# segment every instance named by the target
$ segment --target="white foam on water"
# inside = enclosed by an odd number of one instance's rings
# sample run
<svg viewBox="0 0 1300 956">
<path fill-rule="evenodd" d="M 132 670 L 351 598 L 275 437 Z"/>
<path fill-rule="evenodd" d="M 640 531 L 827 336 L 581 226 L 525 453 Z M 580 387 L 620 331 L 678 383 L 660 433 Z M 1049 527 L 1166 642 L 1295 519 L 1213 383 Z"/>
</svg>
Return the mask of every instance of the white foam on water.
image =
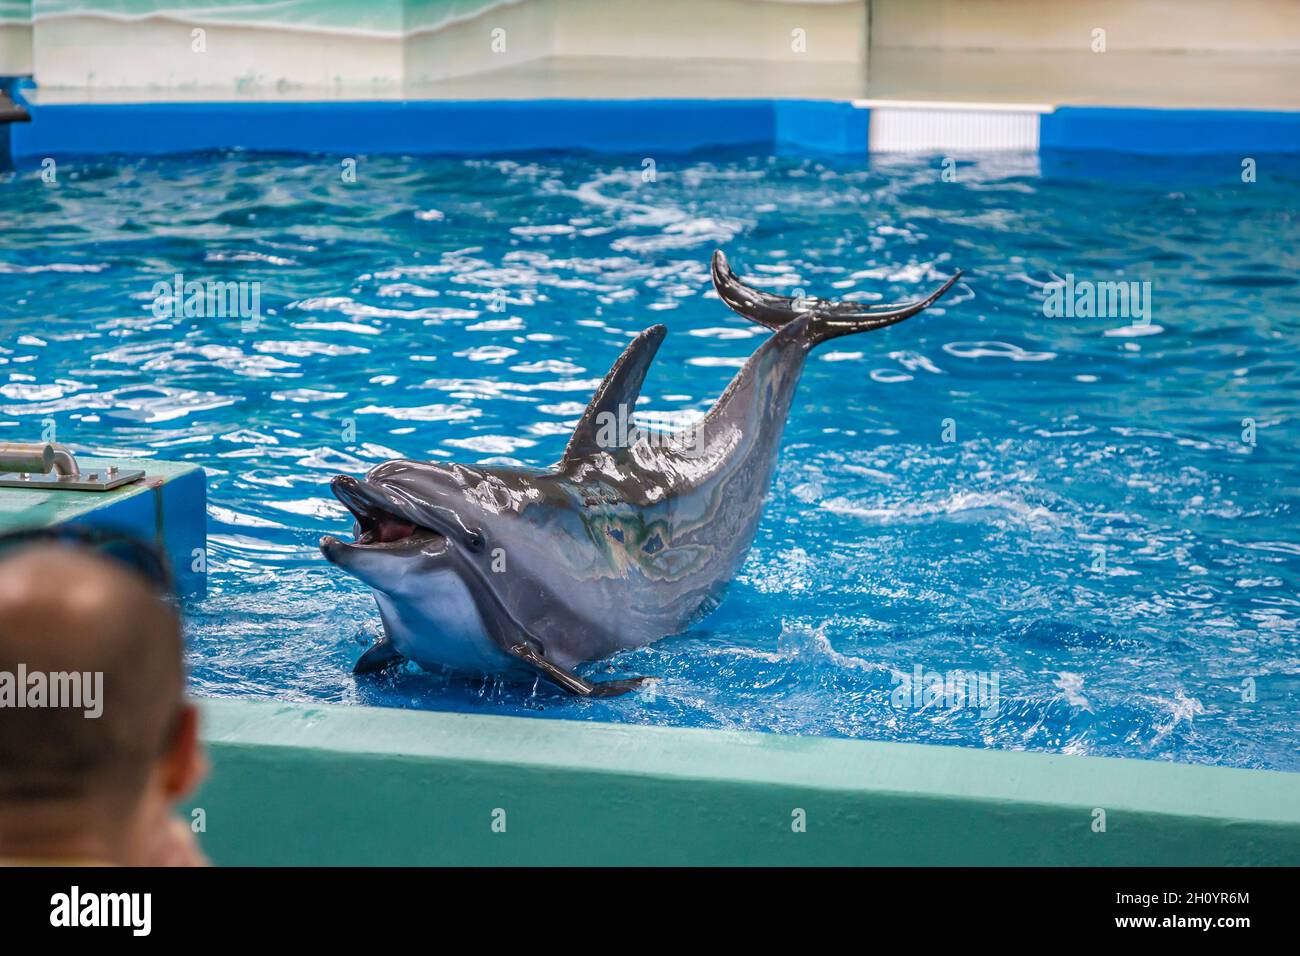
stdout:
<svg viewBox="0 0 1300 956">
<path fill-rule="evenodd" d="M 1066 701 L 1072 706 L 1091 711 L 1091 705 L 1082 692 L 1084 681 L 1082 674 L 1067 672 L 1058 672 L 1057 679 L 1053 685 L 1061 690 Z"/>
<path fill-rule="evenodd" d="M 519 353 L 517 349 L 501 346 L 488 345 L 486 346 L 478 346 L 453 353 L 456 357 L 464 357 L 472 361 L 485 362 L 492 364 L 498 364 Z"/>
<path fill-rule="evenodd" d="M 722 340 L 731 340 L 751 338 L 761 333 L 757 327 L 713 327 L 689 330 L 688 334 L 695 337 L 708 338 L 714 338 Z"/>
<path fill-rule="evenodd" d="M 107 269 L 108 265 L 102 263 L 90 264 L 54 263 L 25 266 L 0 261 L 0 274 L 33 274 L 49 272 L 60 273 L 96 273 Z"/>
<path fill-rule="evenodd" d="M 541 373 L 558 374 L 575 374 L 585 372 L 585 368 L 570 362 L 553 359 L 542 360 L 512 365 L 510 370 L 522 373 L 531 374 Z"/>
<path fill-rule="evenodd" d="M 507 455 L 517 450 L 535 446 L 535 441 L 517 436 L 491 435 L 479 435 L 466 438 L 454 438 L 444 439 L 444 444 L 456 447 L 488 454 L 501 455 Z"/>
<path fill-rule="evenodd" d="M 357 408 L 356 415 L 378 415 L 401 421 L 448 421 L 457 422 L 479 417 L 482 413 L 480 409 L 459 404 L 434 404 L 412 407 L 404 407 L 369 405 Z M 399 459 L 402 455 L 393 455 Z"/>
<path fill-rule="evenodd" d="M 1044 506 L 1030 504 L 1023 499 L 1004 492 L 973 492 L 963 491 L 952 493 L 934 501 L 909 501 L 872 507 L 858 505 L 843 497 L 832 498 L 822 502 L 821 507 L 833 513 L 853 516 L 877 522 L 914 521 L 938 517 L 992 511 L 1028 523 L 1056 522 L 1061 517 Z"/>
<path fill-rule="evenodd" d="M 943 347 L 944 351 L 953 356 L 964 358 L 997 358 L 1020 362 L 1030 362 L 1047 361 L 1057 357 L 1057 353 L 1048 351 L 1032 351 L 1010 343 L 995 341 L 948 342 Z"/>
<path fill-rule="evenodd" d="M 780 659 L 790 660 L 802 657 L 821 658 L 837 667 L 869 672 L 890 672 L 894 669 L 882 663 L 842 653 L 835 650 L 826 634 L 827 624 L 823 623 L 811 628 L 802 624 L 791 624 L 783 620 L 778 646 L 781 650 Z"/>
<path fill-rule="evenodd" d="M 1151 324 L 1129 324 L 1114 328 L 1107 329 L 1102 333 L 1106 337 L 1121 337 L 1125 338 L 1149 336 L 1162 333 L 1165 328 L 1152 322 Z"/>
<path fill-rule="evenodd" d="M 701 367 L 729 367 L 740 368 L 744 366 L 747 361 L 747 357 L 722 357 L 698 356 L 686 359 L 686 364 Z"/>
</svg>

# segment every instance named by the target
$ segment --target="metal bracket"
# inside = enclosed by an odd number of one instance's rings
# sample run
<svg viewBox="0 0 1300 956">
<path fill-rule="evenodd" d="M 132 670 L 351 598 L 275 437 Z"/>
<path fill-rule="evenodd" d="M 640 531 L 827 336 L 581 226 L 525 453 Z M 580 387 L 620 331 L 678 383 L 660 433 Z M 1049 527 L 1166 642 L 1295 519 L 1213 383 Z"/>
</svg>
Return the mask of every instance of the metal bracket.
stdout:
<svg viewBox="0 0 1300 956">
<path fill-rule="evenodd" d="M 71 452 L 65 446 L 49 443 L 30 443 L 0 442 L 0 468 L 6 469 L 0 476 L 0 488 L 30 488 L 87 491 L 108 491 L 145 477 L 145 471 L 137 469 L 124 470 L 117 465 L 104 465 L 83 473 Z"/>
<path fill-rule="evenodd" d="M 75 475 L 61 475 L 54 473 L 36 473 L 16 472 L 0 473 L 0 488 L 23 488 L 92 491 L 108 491 L 145 477 L 144 470 L 122 470 L 115 465 L 105 468 Z"/>
</svg>

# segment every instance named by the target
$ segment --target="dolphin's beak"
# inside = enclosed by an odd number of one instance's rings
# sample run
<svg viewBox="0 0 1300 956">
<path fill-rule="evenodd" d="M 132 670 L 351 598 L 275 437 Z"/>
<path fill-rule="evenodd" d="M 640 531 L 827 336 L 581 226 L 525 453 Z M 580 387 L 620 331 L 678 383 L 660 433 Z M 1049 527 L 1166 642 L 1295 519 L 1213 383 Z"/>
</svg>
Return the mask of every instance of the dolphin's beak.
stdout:
<svg viewBox="0 0 1300 956">
<path fill-rule="evenodd" d="M 340 475 L 331 480 L 331 489 L 335 495 L 356 518 L 356 537 L 359 544 L 384 543 L 403 539 L 414 533 L 416 525 L 412 522 L 405 520 L 397 513 L 396 506 L 378 487 L 345 475 Z"/>
<path fill-rule="evenodd" d="M 337 476 L 331 482 L 331 490 L 355 517 L 354 540 L 349 542 L 332 535 L 323 536 L 319 547 L 326 559 L 373 585 L 367 572 L 381 555 L 413 554 L 416 550 L 432 558 L 447 549 L 446 539 L 440 532 L 421 526 L 402 517 L 397 511 L 397 503 L 389 499 L 382 489 L 348 476 Z"/>
</svg>

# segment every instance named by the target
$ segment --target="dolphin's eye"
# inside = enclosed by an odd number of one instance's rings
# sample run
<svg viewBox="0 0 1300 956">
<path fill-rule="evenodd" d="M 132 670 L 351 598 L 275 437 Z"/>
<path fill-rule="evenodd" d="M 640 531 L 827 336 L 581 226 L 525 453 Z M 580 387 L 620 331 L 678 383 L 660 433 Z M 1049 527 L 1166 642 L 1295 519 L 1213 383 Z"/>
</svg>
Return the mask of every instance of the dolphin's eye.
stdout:
<svg viewBox="0 0 1300 956">
<path fill-rule="evenodd" d="M 471 552 L 480 553 L 484 550 L 485 544 L 485 539 L 481 531 L 476 530 L 470 532 L 465 539 L 465 545 Z"/>
</svg>

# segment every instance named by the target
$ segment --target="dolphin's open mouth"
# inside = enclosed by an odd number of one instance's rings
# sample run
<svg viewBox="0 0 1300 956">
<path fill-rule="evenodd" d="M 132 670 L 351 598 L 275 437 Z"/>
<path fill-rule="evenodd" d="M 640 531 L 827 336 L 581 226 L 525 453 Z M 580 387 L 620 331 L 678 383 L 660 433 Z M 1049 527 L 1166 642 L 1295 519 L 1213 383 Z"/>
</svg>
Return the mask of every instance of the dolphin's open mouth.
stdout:
<svg viewBox="0 0 1300 956">
<path fill-rule="evenodd" d="M 331 481 L 331 488 L 335 495 L 353 515 L 356 523 L 353 542 L 346 543 L 351 547 L 380 548 L 420 544 L 444 537 L 441 533 L 413 522 L 397 513 L 395 502 L 390 501 L 382 491 L 369 484 L 348 476 L 338 476 Z"/>
</svg>

